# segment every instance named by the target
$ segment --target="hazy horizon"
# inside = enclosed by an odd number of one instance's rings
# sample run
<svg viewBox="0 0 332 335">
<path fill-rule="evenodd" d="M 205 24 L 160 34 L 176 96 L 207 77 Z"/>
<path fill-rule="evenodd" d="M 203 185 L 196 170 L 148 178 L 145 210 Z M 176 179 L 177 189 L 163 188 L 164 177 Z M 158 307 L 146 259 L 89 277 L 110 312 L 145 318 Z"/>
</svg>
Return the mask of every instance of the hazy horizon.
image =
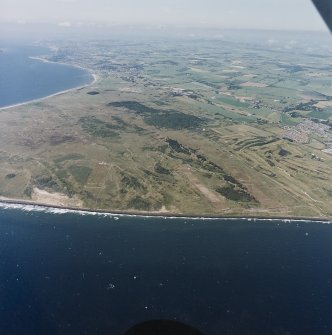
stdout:
<svg viewBox="0 0 332 335">
<path fill-rule="evenodd" d="M 0 7 L 0 25 L 3 32 L 10 34 L 11 30 L 5 31 L 9 27 L 23 30 L 33 28 L 40 24 L 48 26 L 50 30 L 58 28 L 64 31 L 69 31 L 75 29 L 106 29 L 110 27 L 129 26 L 157 27 L 161 30 L 163 27 L 180 28 L 192 27 L 201 28 L 240 29 L 284 30 L 307 31 L 327 31 L 326 27 L 310 0 L 251 0 L 235 0 L 231 2 L 223 0 L 192 1 L 188 0 L 177 1 L 173 0 L 142 0 L 138 3 L 133 0 L 114 1 L 110 0 L 2 0 Z"/>
</svg>

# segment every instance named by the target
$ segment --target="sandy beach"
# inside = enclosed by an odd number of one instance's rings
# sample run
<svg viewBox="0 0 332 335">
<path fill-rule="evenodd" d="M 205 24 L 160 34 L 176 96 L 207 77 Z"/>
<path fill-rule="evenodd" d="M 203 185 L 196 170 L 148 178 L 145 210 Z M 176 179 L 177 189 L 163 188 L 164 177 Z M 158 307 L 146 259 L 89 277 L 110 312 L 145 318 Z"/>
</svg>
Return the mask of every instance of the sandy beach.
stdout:
<svg viewBox="0 0 332 335">
<path fill-rule="evenodd" d="M 42 101 L 49 98 L 68 93 L 74 91 L 79 90 L 83 88 L 88 87 L 94 84 L 99 80 L 98 76 L 89 69 L 84 68 L 78 65 L 74 65 L 63 63 L 53 62 L 43 58 L 39 57 L 30 57 L 28 58 L 32 59 L 47 63 L 52 63 L 57 64 L 74 67 L 84 70 L 88 72 L 89 72 L 93 79 L 91 83 L 83 85 L 69 89 L 61 91 L 39 98 L 30 100 L 20 103 L 2 107 L 0 107 L 0 111 L 10 109 L 16 107 L 22 106 Z"/>
<path fill-rule="evenodd" d="M 250 216 L 238 215 L 209 215 L 207 216 L 203 215 L 199 216 L 192 214 L 173 213 L 168 211 L 154 211 L 150 212 L 146 211 L 121 211 L 117 210 L 111 211 L 81 207 L 64 206 L 56 204 L 52 205 L 48 203 L 15 199 L 11 199 L 3 197 L 0 197 L 0 205 L 27 206 L 35 206 L 45 210 L 63 210 L 66 212 L 70 212 L 95 215 L 97 214 L 102 215 L 111 215 L 109 216 L 119 215 L 141 217 L 151 217 L 166 218 L 193 219 L 230 220 L 247 220 L 249 221 L 254 220 L 281 221 L 288 222 L 290 221 L 307 222 L 311 221 L 332 224 L 332 217 L 312 217 L 290 216 L 285 217 L 271 216 L 260 216 L 254 215 Z"/>
</svg>

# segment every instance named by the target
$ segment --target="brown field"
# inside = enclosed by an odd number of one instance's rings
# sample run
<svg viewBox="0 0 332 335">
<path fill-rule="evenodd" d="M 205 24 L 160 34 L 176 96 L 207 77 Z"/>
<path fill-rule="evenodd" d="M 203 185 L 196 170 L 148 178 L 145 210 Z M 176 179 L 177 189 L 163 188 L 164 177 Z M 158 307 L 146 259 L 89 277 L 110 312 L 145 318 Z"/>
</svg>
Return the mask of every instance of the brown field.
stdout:
<svg viewBox="0 0 332 335">
<path fill-rule="evenodd" d="M 332 217 L 332 156 L 327 149 L 330 131 L 322 135 L 308 134 L 308 143 L 283 138 L 285 131 L 291 131 L 305 120 L 282 112 L 287 94 L 291 105 L 302 101 L 299 96 L 302 89 L 288 89 L 276 86 L 270 89 L 269 84 L 274 78 L 266 78 L 259 70 L 256 74 L 246 72 L 248 60 L 243 59 L 243 66 L 238 66 L 239 77 L 258 77 L 260 82 L 237 82 L 232 86 L 222 67 L 217 74 L 204 63 L 186 68 L 177 57 L 178 64 L 168 64 L 168 58 L 155 60 L 152 56 L 144 61 L 150 65 L 143 72 L 127 67 L 104 72 L 96 70 L 99 79 L 93 85 L 35 102 L 0 111 L 0 197 L 64 206 L 114 211 L 168 212 L 178 214 L 211 215 L 326 217 Z M 332 104 L 322 98 L 315 106 L 319 108 L 328 108 Z M 98 95 L 90 95 L 91 91 L 97 91 Z M 119 53 L 119 58 L 127 56 Z"/>
</svg>

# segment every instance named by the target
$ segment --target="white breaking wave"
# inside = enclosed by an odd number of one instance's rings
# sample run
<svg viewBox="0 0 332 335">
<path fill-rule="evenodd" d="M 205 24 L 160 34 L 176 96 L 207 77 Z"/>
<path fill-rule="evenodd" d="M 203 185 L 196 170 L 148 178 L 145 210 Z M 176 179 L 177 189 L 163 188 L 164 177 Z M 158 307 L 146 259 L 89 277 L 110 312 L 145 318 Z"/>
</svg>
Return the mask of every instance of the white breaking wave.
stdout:
<svg viewBox="0 0 332 335">
<path fill-rule="evenodd" d="M 301 219 L 297 218 L 293 219 L 287 218 L 288 219 L 276 218 L 265 218 L 231 217 L 197 217 L 175 216 L 152 215 L 134 214 L 115 213 L 107 212 L 100 212 L 85 210 L 79 210 L 44 206 L 40 205 L 7 203 L 0 201 L 0 209 L 19 210 L 26 212 L 30 212 L 52 214 L 58 215 L 73 214 L 84 216 L 95 216 L 107 218 L 108 217 L 117 220 L 121 217 L 129 217 L 152 218 L 166 219 L 170 220 L 183 219 L 193 221 L 201 220 L 216 221 L 235 221 L 260 222 L 281 222 L 290 224 L 297 223 L 308 223 L 312 222 L 324 224 L 332 224 L 332 221 L 328 220 L 319 220 Z"/>
</svg>

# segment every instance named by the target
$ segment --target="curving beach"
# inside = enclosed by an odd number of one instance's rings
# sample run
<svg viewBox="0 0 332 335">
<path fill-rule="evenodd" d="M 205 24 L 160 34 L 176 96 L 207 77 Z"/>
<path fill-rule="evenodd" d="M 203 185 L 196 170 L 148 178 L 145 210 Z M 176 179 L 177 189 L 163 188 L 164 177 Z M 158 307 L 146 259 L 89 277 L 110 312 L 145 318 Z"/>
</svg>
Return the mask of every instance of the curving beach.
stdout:
<svg viewBox="0 0 332 335">
<path fill-rule="evenodd" d="M 72 69 L 76 69 L 88 73 L 91 77 L 90 83 L 85 83 L 82 85 L 76 85 L 70 88 L 58 91 L 41 97 L 30 99 L 29 98 L 25 101 L 17 103 L 9 104 L 10 105 L 0 107 L 0 111 L 28 104 L 37 102 L 42 101 L 46 99 L 73 91 L 84 88 L 88 86 L 93 85 L 98 79 L 97 75 L 90 70 L 82 67 L 81 66 L 58 62 L 54 62 L 41 57 L 30 56 L 28 59 L 42 63 L 50 64 L 60 66 L 67 67 Z M 13 80 L 12 85 L 18 84 L 19 80 L 21 82 L 28 79 L 26 77 L 20 78 L 10 78 Z M 51 77 L 48 82 L 42 85 L 52 87 L 53 82 Z M 38 78 L 38 71 L 35 73 L 31 73 L 32 77 L 37 76 Z M 15 58 L 10 66 L 15 67 Z M 31 79 L 31 85 L 33 86 L 34 82 L 34 78 Z M 68 73 L 68 77 L 72 75 L 71 73 Z M 6 73 L 2 74 L 6 76 Z"/>
<path fill-rule="evenodd" d="M 20 103 L 7 106 L 3 107 L 0 107 L 0 111 L 3 110 L 9 109 L 25 105 L 42 101 L 49 98 L 64 94 L 70 92 L 78 90 L 89 86 L 92 85 L 97 82 L 98 78 L 98 76 L 94 74 L 91 73 L 92 77 L 93 77 L 93 81 L 89 84 L 84 85 L 61 91 L 53 94 L 48 95 L 44 97 L 35 99 Z"/>
</svg>

